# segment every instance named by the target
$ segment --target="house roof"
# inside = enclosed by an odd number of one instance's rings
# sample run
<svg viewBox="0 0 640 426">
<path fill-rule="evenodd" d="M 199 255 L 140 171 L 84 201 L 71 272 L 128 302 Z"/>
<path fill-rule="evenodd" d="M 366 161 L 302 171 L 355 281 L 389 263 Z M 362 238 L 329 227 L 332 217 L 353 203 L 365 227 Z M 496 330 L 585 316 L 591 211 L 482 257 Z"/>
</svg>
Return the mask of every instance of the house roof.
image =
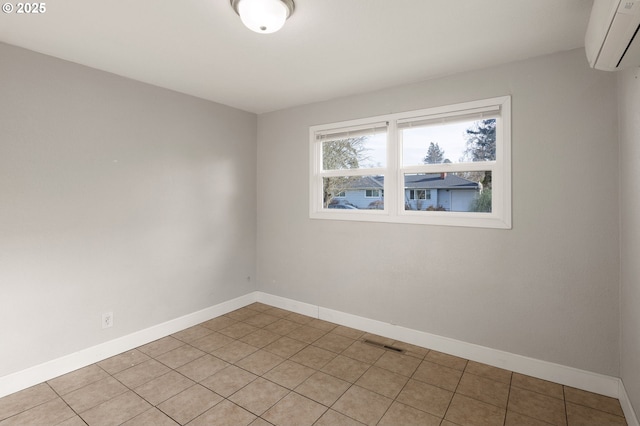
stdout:
<svg viewBox="0 0 640 426">
<path fill-rule="evenodd" d="M 479 183 L 451 174 L 446 173 L 442 174 L 427 174 L 405 175 L 405 188 L 414 189 L 477 189 L 481 186 Z"/>
<path fill-rule="evenodd" d="M 431 174 L 423 174 L 405 175 L 405 188 L 412 189 L 478 189 L 481 184 L 452 174 L 447 174 L 433 173 Z M 384 176 L 365 176 L 351 179 L 346 189 L 358 189 L 362 190 L 371 189 L 384 189 Z"/>
<path fill-rule="evenodd" d="M 350 178 L 345 189 L 384 189 L 384 176 L 365 176 L 363 177 Z"/>
</svg>

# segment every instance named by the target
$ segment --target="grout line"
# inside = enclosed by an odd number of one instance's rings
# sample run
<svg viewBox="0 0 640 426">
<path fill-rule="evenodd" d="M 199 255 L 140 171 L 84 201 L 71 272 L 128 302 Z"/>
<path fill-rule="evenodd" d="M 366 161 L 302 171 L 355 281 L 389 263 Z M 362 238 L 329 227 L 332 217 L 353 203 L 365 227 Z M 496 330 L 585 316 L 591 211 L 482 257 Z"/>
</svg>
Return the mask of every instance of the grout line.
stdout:
<svg viewBox="0 0 640 426">
<path fill-rule="evenodd" d="M 511 391 L 513 383 L 513 372 L 510 377 L 510 381 L 507 394 L 507 399 L 505 409 L 505 414 L 503 426 L 506 426 L 507 416 L 507 415 L 509 411 L 509 402 L 511 395 Z"/>
<path fill-rule="evenodd" d="M 465 364 L 465 368 L 461 373 L 455 388 L 452 393 L 451 399 L 450 400 L 444 413 L 442 420 L 444 421 L 449 410 L 451 406 L 452 402 L 454 398 L 457 393 L 459 386 L 463 376 L 464 376 L 467 364 Z M 425 358 L 426 360 L 426 356 L 425 354 Z M 505 416 L 506 418 L 506 414 L 505 412 Z"/>
<path fill-rule="evenodd" d="M 567 425 L 569 425 L 568 415 L 567 404 L 566 396 L 565 392 L 566 386 L 562 386 L 563 400 L 564 409 L 565 415 L 565 420 Z"/>
</svg>

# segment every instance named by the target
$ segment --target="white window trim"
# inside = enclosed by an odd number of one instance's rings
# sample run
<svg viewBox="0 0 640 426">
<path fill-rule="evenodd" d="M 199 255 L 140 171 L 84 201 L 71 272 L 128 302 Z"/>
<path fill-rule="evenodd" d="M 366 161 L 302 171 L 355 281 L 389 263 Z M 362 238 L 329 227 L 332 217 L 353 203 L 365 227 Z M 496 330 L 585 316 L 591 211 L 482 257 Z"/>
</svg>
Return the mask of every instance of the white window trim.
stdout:
<svg viewBox="0 0 640 426">
<path fill-rule="evenodd" d="M 431 200 L 431 190 L 423 189 L 408 189 L 409 193 L 409 200 Z M 424 195 L 424 198 L 420 198 L 420 195 Z"/>
<path fill-rule="evenodd" d="M 310 218 L 316 219 L 346 220 L 490 228 L 511 230 L 511 96 L 493 98 L 407 112 L 390 114 L 368 118 L 314 126 L 310 127 Z M 496 161 L 489 161 L 469 163 L 451 163 L 402 167 L 402 145 L 399 137 L 398 124 L 402 125 L 413 120 L 419 121 L 453 118 L 480 111 L 495 111 L 496 107 L 500 108 L 496 124 L 497 140 L 496 148 Z M 449 173 L 475 170 L 492 171 L 492 213 L 467 212 L 417 211 L 404 210 L 405 199 L 404 174 L 419 173 Z M 342 129 L 359 129 L 376 126 L 381 123 L 387 122 L 387 167 L 323 171 L 321 167 L 322 144 L 318 140 L 316 135 Z M 367 176 L 369 175 L 384 175 L 384 192 L 386 201 L 383 210 L 352 210 L 324 209 L 322 201 L 322 187 L 323 177 L 340 176 Z"/>
</svg>

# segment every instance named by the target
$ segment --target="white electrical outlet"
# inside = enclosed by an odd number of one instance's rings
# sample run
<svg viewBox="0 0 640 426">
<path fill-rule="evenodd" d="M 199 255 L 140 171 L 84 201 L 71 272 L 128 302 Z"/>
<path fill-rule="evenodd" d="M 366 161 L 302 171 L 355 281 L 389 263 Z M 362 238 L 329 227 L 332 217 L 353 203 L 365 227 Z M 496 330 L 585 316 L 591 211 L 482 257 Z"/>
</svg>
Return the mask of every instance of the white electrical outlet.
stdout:
<svg viewBox="0 0 640 426">
<path fill-rule="evenodd" d="M 102 328 L 108 328 L 113 326 L 113 312 L 107 312 L 102 314 Z"/>
</svg>

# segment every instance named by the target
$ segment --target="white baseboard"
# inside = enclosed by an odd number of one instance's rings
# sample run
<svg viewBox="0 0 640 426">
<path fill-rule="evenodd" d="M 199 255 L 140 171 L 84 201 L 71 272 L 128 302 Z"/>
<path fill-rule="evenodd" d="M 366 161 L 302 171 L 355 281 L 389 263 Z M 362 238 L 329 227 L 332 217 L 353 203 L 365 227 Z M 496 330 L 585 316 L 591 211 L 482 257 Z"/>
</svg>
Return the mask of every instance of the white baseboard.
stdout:
<svg viewBox="0 0 640 426">
<path fill-rule="evenodd" d="M 630 401 L 622 380 L 620 380 L 619 385 L 620 389 L 618 398 L 624 413 L 626 421 L 629 426 L 640 426 L 639 420 L 633 407 Z"/>
<path fill-rule="evenodd" d="M 319 318 L 319 313 L 320 307 L 318 306 L 302 302 L 299 302 L 294 300 L 257 291 L 256 294 L 256 301 L 262 303 L 301 314 L 316 318 Z"/>
<path fill-rule="evenodd" d="M 75 370 L 100 361 L 174 333 L 245 306 L 256 301 L 256 292 L 248 294 L 160 324 L 109 341 L 38 365 L 15 373 L 0 377 L 0 398 Z"/>
<path fill-rule="evenodd" d="M 623 384 L 619 378 L 599 374 L 566 366 L 519 355 L 382 322 L 282 297 L 256 291 L 222 303 L 110 341 L 0 378 L 0 397 L 10 394 L 102 360 L 190 327 L 258 301 L 272 306 L 386 337 L 527 375 L 619 399 L 629 426 L 640 426 Z"/>
<path fill-rule="evenodd" d="M 305 303 L 297 302 L 293 300 L 260 292 L 257 292 L 257 300 L 264 303 L 360 330 L 449 354 L 542 379 L 611 397 L 620 398 L 620 378 L 604 375 L 519 355 L 407 328 Z"/>
<path fill-rule="evenodd" d="M 375 334 L 427 348 L 523 374 L 612 397 L 617 397 L 619 390 L 618 378 L 608 376 L 498 350 L 403 327 L 368 319 L 320 307 L 320 318 Z"/>
</svg>

